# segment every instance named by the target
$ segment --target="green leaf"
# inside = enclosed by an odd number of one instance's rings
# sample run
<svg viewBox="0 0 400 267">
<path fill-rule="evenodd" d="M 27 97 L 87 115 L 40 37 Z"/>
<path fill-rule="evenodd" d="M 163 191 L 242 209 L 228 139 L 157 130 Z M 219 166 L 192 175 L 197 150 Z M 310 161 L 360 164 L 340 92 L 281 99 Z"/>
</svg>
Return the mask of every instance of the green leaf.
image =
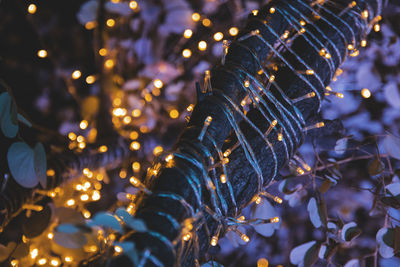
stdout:
<svg viewBox="0 0 400 267">
<path fill-rule="evenodd" d="M 24 116 L 19 113 L 17 115 L 18 122 L 19 121 L 24 124 L 28 126 L 28 127 L 32 127 L 32 125 L 29 120 L 24 117 Z"/>
<path fill-rule="evenodd" d="M 44 232 L 47 228 L 50 222 L 52 213 L 50 208 L 47 204 L 43 209 L 43 210 L 39 212 L 33 211 L 30 217 L 26 217 L 24 218 L 24 222 L 22 226 L 22 230 L 24 235 L 29 238 L 33 238 L 38 236 Z"/>
<path fill-rule="evenodd" d="M 18 131 L 18 126 L 16 118 L 16 108 L 8 92 L 3 92 L 5 93 L 0 94 L 0 119 L 1 129 L 5 136 L 9 138 L 14 138 L 16 135 Z"/>
<path fill-rule="evenodd" d="M 34 151 L 34 167 L 36 176 L 39 182 L 43 188 L 46 188 L 47 178 L 46 169 L 47 171 L 47 166 L 46 155 L 44 147 L 41 143 L 37 143 L 35 146 Z"/>
<path fill-rule="evenodd" d="M 37 177 L 35 173 L 34 160 L 34 152 L 32 148 L 25 143 L 21 142 L 16 142 L 11 145 L 7 153 L 7 158 L 10 171 L 13 177 L 17 183 L 26 188 L 31 188 L 35 187 L 38 183 Z"/>
<path fill-rule="evenodd" d="M 377 156 L 370 164 L 368 168 L 368 171 L 371 176 L 374 176 L 379 174 L 383 171 L 385 166 L 384 165 Z"/>
</svg>

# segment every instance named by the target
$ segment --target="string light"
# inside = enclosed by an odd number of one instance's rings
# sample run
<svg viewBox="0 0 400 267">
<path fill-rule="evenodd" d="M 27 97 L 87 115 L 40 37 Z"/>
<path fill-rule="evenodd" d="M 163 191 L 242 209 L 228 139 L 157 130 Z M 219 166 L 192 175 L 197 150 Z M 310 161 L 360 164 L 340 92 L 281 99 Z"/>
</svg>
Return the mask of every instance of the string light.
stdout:
<svg viewBox="0 0 400 267">
<path fill-rule="evenodd" d="M 38 255 L 38 250 L 39 249 L 35 248 L 31 250 L 30 255 L 32 259 L 35 259 Z"/>
<path fill-rule="evenodd" d="M 370 98 L 372 94 L 371 93 L 369 89 L 365 88 L 361 90 L 361 94 L 363 98 Z"/>
<path fill-rule="evenodd" d="M 171 162 L 169 161 L 173 160 L 174 156 L 171 154 L 169 154 L 165 159 L 166 162 Z"/>
<path fill-rule="evenodd" d="M 232 36 L 234 36 L 238 35 L 239 31 L 237 27 L 231 27 L 229 30 L 229 34 Z"/>
<path fill-rule="evenodd" d="M 37 261 L 38 265 L 43 265 L 47 263 L 47 260 L 44 258 L 42 258 Z"/>
<path fill-rule="evenodd" d="M 259 258 L 261 259 L 258 259 L 257 263 L 257 267 L 268 267 L 269 265 L 269 264 L 268 260 L 264 258 Z"/>
<path fill-rule="evenodd" d="M 224 36 L 222 32 L 219 32 L 215 33 L 213 37 L 215 41 L 221 41 L 222 40 Z"/>
<path fill-rule="evenodd" d="M 140 143 L 136 141 L 135 141 L 131 143 L 130 148 L 133 150 L 139 150 L 140 148 Z"/>
<path fill-rule="evenodd" d="M 169 115 L 172 119 L 175 119 L 179 117 L 179 111 L 175 109 L 171 109 L 173 110 L 170 110 Z"/>
<path fill-rule="evenodd" d="M 198 44 L 198 49 L 201 51 L 203 51 L 207 49 L 207 43 L 204 41 L 200 41 Z"/>
<path fill-rule="evenodd" d="M 192 234 L 188 233 L 186 234 L 181 238 L 185 241 L 189 241 L 191 237 L 191 235 Z"/>
<path fill-rule="evenodd" d="M 37 6 L 34 4 L 30 4 L 27 9 L 28 13 L 32 14 L 36 13 L 37 9 Z"/>
<path fill-rule="evenodd" d="M 136 140 L 139 136 L 138 132 L 136 131 L 131 131 L 129 136 L 131 140 Z"/>
<path fill-rule="evenodd" d="M 135 1 L 130 1 L 129 3 L 129 7 L 133 10 L 137 9 L 138 5 L 139 4 Z"/>
<path fill-rule="evenodd" d="M 221 174 L 220 177 L 220 179 L 221 183 L 225 184 L 227 182 L 226 177 L 226 175 L 225 174 Z"/>
<path fill-rule="evenodd" d="M 108 52 L 106 48 L 101 48 L 99 51 L 99 55 L 102 56 L 106 56 Z"/>
<path fill-rule="evenodd" d="M 68 206 L 72 206 L 75 205 L 75 200 L 74 199 L 70 199 L 66 201 L 66 205 Z"/>
<path fill-rule="evenodd" d="M 46 58 L 47 56 L 47 51 L 42 49 L 43 50 L 39 50 L 37 53 L 38 57 L 42 58 Z"/>
<path fill-rule="evenodd" d="M 132 166 L 133 171 L 138 172 L 139 171 L 141 166 L 139 162 L 134 162 L 133 161 Z"/>
<path fill-rule="evenodd" d="M 92 30 L 93 29 L 97 26 L 97 22 L 93 21 L 90 21 L 85 24 L 85 28 L 88 30 Z"/>
<path fill-rule="evenodd" d="M 193 33 L 193 31 L 189 29 L 186 29 L 184 32 L 183 36 L 185 36 L 183 37 L 187 39 L 191 38 L 191 37 Z"/>
<path fill-rule="evenodd" d="M 250 240 L 250 239 L 247 235 L 243 233 L 241 236 L 241 238 L 244 242 L 248 243 Z"/>
<path fill-rule="evenodd" d="M 366 40 L 362 40 L 361 43 L 361 47 L 366 47 L 367 43 L 367 41 Z"/>
<path fill-rule="evenodd" d="M 211 246 L 216 246 L 218 242 L 218 237 L 217 236 L 213 236 L 211 239 L 211 243 L 210 241 Z"/>
<path fill-rule="evenodd" d="M 80 123 L 80 125 L 79 125 L 82 130 L 86 129 L 88 126 L 88 122 L 86 120 L 82 120 Z"/>
<path fill-rule="evenodd" d="M 206 18 L 202 20 L 202 25 L 206 27 L 210 27 L 212 23 L 211 22 L 208 18 Z"/>
<path fill-rule="evenodd" d="M 54 234 L 52 233 L 48 233 L 47 236 L 47 238 L 51 240 L 52 238 L 53 240 Z"/>
<path fill-rule="evenodd" d="M 160 88 L 159 89 L 163 87 L 163 83 L 160 79 L 156 79 L 157 80 L 154 80 L 153 84 L 156 88 Z"/>
<path fill-rule="evenodd" d="M 182 52 L 182 54 L 184 58 L 188 58 L 191 57 L 192 53 L 190 49 L 184 49 Z"/>
<path fill-rule="evenodd" d="M 85 78 L 87 79 L 85 79 L 87 84 L 93 84 L 95 81 L 95 77 L 92 75 L 90 75 Z"/>
<path fill-rule="evenodd" d="M 73 71 L 71 77 L 72 75 L 73 80 L 74 78 L 75 80 L 80 78 L 81 76 L 81 72 L 78 70 L 74 70 L 76 71 Z"/>
<path fill-rule="evenodd" d="M 199 13 L 193 13 L 192 16 L 192 20 L 196 22 L 198 22 L 199 21 L 201 17 Z"/>
<path fill-rule="evenodd" d="M 115 20 L 113 19 L 107 19 L 106 24 L 108 27 L 114 27 L 115 25 Z"/>
<path fill-rule="evenodd" d="M 73 261 L 73 258 L 71 256 L 67 256 L 64 258 L 65 262 L 68 262 L 69 263 Z"/>
<path fill-rule="evenodd" d="M 60 264 L 60 260 L 55 258 L 50 261 L 50 265 L 55 266 L 61 265 Z"/>
<path fill-rule="evenodd" d="M 113 60 L 111 59 L 107 59 L 104 64 L 104 66 L 108 69 L 109 69 L 113 68 L 115 64 Z"/>
<path fill-rule="evenodd" d="M 161 146 L 157 146 L 153 149 L 153 153 L 156 157 L 157 156 L 163 152 L 163 147 Z"/>
<path fill-rule="evenodd" d="M 123 251 L 122 247 L 118 246 L 115 246 L 114 248 L 115 252 L 120 253 Z"/>
<path fill-rule="evenodd" d="M 269 11 L 271 14 L 275 13 L 276 9 L 273 7 L 272 6 L 269 10 Z"/>
<path fill-rule="evenodd" d="M 380 30 L 380 24 L 375 24 L 374 26 L 374 30 L 375 32 L 379 32 Z"/>
</svg>

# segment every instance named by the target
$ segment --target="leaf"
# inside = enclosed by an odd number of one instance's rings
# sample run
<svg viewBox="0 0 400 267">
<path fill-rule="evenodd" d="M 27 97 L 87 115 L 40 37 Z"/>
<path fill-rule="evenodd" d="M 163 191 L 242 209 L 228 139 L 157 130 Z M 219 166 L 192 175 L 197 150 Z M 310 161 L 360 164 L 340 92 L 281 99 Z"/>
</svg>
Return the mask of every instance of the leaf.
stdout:
<svg viewBox="0 0 400 267">
<path fill-rule="evenodd" d="M 319 191 L 323 194 L 325 194 L 329 189 L 331 187 L 332 183 L 329 179 L 325 179 L 322 183 L 319 189 Z"/>
<path fill-rule="evenodd" d="M 381 197 L 380 199 L 384 204 L 397 209 L 400 209 L 400 199 L 399 199 L 396 197 Z"/>
<path fill-rule="evenodd" d="M 299 265 L 306 266 L 304 265 L 305 261 L 305 258 L 307 254 L 310 250 L 313 251 L 314 251 L 314 246 L 318 244 L 317 243 L 316 241 L 312 241 L 305 243 L 296 247 L 291 250 L 290 257 L 290 262 L 295 265 Z M 316 251 L 315 250 L 315 254 L 318 255 L 318 252 Z M 308 258 L 313 255 L 308 255 L 307 258 Z"/>
<path fill-rule="evenodd" d="M 383 241 L 386 245 L 391 247 L 394 248 L 394 229 L 390 228 L 388 228 L 386 232 L 383 236 L 382 239 Z"/>
<path fill-rule="evenodd" d="M 14 138 L 16 135 L 18 131 L 18 125 L 15 118 L 16 118 L 16 108 L 8 92 L 3 92 L 0 96 L 0 119 L 1 129 L 4 135 L 9 138 Z"/>
<path fill-rule="evenodd" d="M 341 237 L 344 241 L 348 242 L 355 238 L 361 234 L 361 230 L 358 228 L 356 223 L 355 222 L 352 222 L 345 224 L 342 229 L 341 236 Z"/>
<path fill-rule="evenodd" d="M 310 219 L 315 228 L 319 228 L 322 224 L 321 216 L 319 210 L 316 199 L 312 197 L 309 202 L 307 207 L 307 211 L 309 212 Z"/>
<path fill-rule="evenodd" d="M 121 227 L 120 223 L 116 217 L 111 214 L 104 212 L 98 212 L 93 218 L 92 222 L 96 225 L 108 227 L 117 231 L 120 232 L 122 231 L 122 227 Z"/>
<path fill-rule="evenodd" d="M 144 221 L 140 219 L 131 218 L 124 222 L 129 226 L 129 227 L 138 232 L 146 232 L 147 230 L 147 229 L 146 225 Z"/>
<path fill-rule="evenodd" d="M 383 145 L 387 153 L 394 158 L 399 159 L 400 159 L 400 138 L 389 133 L 384 139 L 383 141 Z"/>
<path fill-rule="evenodd" d="M 390 242 L 390 232 L 388 237 L 387 235 L 386 238 L 386 242 L 384 240 L 384 237 L 388 232 L 390 228 L 382 228 L 377 232 L 376 239 L 379 246 L 379 254 L 384 258 L 390 258 L 394 256 L 394 249 L 386 244 L 387 241 L 389 244 Z"/>
<path fill-rule="evenodd" d="M 304 267 L 308 267 L 313 266 L 313 264 L 317 261 L 318 257 L 318 254 L 320 247 L 318 244 L 315 244 L 307 251 L 304 257 L 303 264 Z"/>
<path fill-rule="evenodd" d="M 360 261 L 357 259 L 351 259 L 351 260 L 347 262 L 344 266 L 345 267 L 360 267 Z"/>
<path fill-rule="evenodd" d="M 334 148 L 334 151 L 339 155 L 341 155 L 345 153 L 346 151 L 348 140 L 348 138 L 342 138 L 338 140 L 337 139 L 336 144 Z"/>
<path fill-rule="evenodd" d="M 215 261 L 209 261 L 201 265 L 201 267 L 224 267 L 223 265 Z"/>
<path fill-rule="evenodd" d="M 371 176 L 374 176 L 379 174 L 383 171 L 385 166 L 384 165 L 381 160 L 377 157 L 375 157 L 375 158 L 370 164 L 368 168 L 368 171 Z"/>
<path fill-rule="evenodd" d="M 51 209 L 47 204 L 43 209 L 43 210 L 39 212 L 33 211 L 30 217 L 25 217 L 24 222 L 22 226 L 22 230 L 24 235 L 29 238 L 33 238 L 38 236 L 44 232 L 48 226 L 49 225 L 52 213 Z"/>
<path fill-rule="evenodd" d="M 23 243 L 23 242 L 19 244 L 18 244 L 16 248 L 12 254 L 11 253 L 11 257 L 17 259 L 22 258 L 28 255 L 29 253 L 29 245 L 27 243 Z"/>
<path fill-rule="evenodd" d="M 36 176 L 39 182 L 43 188 L 46 188 L 47 178 L 46 169 L 47 171 L 47 166 L 46 155 L 44 147 L 41 143 L 37 143 L 35 146 L 34 151 L 34 167 Z"/>
<path fill-rule="evenodd" d="M 121 220 L 126 221 L 132 218 L 132 216 L 125 210 L 127 209 L 122 208 L 118 208 L 115 212 L 115 213 Z"/>
<path fill-rule="evenodd" d="M 259 204 L 255 206 L 255 209 L 253 215 L 254 218 L 264 219 L 268 219 L 276 217 L 279 215 L 269 201 L 265 200 Z M 271 223 L 256 225 L 254 227 L 255 231 L 261 235 L 265 237 L 269 237 L 273 235 L 275 229 L 279 229 L 280 225 L 279 221 L 278 223 Z"/>
<path fill-rule="evenodd" d="M 35 173 L 34 164 L 34 153 L 30 146 L 25 143 L 21 142 L 16 142 L 11 145 L 7 153 L 8 164 L 11 173 L 16 182 L 22 186 L 26 188 L 31 188 L 35 187 L 38 183 L 37 177 Z"/>
<path fill-rule="evenodd" d="M 397 196 L 400 195 L 400 182 L 396 182 L 398 183 L 392 183 L 386 186 L 386 188 L 393 196 Z"/>
<path fill-rule="evenodd" d="M 19 113 L 17 115 L 18 122 L 19 121 L 29 127 L 32 127 L 32 125 L 29 120 L 24 117 L 24 116 Z"/>
<path fill-rule="evenodd" d="M 80 230 L 79 228 L 72 224 L 61 224 L 56 227 L 56 230 L 57 232 L 71 234 L 79 232 Z"/>
<path fill-rule="evenodd" d="M 54 237 L 53 239 L 55 243 L 63 247 L 71 249 L 78 249 L 83 247 L 87 242 L 87 238 L 83 234 L 79 232 L 70 234 L 58 232 L 57 231 L 54 233 Z"/>
<path fill-rule="evenodd" d="M 7 244 L 7 246 L 0 244 L 0 262 L 2 262 L 7 259 L 14 250 L 16 247 L 16 243 L 12 241 Z"/>
</svg>

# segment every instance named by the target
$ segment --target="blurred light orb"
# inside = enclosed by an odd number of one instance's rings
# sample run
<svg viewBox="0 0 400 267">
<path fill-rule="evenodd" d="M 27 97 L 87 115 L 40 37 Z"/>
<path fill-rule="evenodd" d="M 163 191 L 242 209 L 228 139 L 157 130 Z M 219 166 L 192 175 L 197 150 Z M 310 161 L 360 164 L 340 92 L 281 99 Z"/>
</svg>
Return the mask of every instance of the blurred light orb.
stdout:
<svg viewBox="0 0 400 267">
<path fill-rule="evenodd" d="M 371 93 L 369 89 L 365 88 L 361 90 L 361 94 L 363 98 L 370 98 L 372 94 Z"/>
<path fill-rule="evenodd" d="M 236 36 L 239 32 L 238 28 L 236 27 L 231 27 L 229 30 L 229 34 L 232 36 Z"/>
<path fill-rule="evenodd" d="M 187 49 L 184 49 L 182 52 L 183 57 L 187 58 L 191 57 L 192 53 L 191 50 Z"/>
<path fill-rule="evenodd" d="M 200 41 L 198 44 L 198 49 L 201 51 L 203 51 L 207 49 L 207 43 L 204 41 Z"/>
<path fill-rule="evenodd" d="M 39 56 L 37 57 L 43 58 L 47 57 L 47 51 L 42 49 L 43 50 L 39 50 L 37 54 Z"/>
<path fill-rule="evenodd" d="M 215 33 L 213 37 L 215 41 L 221 41 L 222 40 L 224 36 L 222 32 L 219 32 Z"/>
<path fill-rule="evenodd" d="M 32 14 L 36 13 L 37 10 L 37 6 L 34 4 L 30 4 L 27 9 L 30 14 Z"/>
</svg>

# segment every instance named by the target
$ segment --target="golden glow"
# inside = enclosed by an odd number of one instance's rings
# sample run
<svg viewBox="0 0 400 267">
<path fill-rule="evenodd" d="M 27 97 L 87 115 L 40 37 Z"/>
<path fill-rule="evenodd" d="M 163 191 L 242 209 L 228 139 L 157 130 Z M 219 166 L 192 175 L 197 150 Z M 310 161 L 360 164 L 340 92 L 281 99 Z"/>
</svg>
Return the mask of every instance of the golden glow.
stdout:
<svg viewBox="0 0 400 267">
<path fill-rule="evenodd" d="M 186 29 L 184 32 L 183 36 L 185 36 L 183 37 L 187 39 L 191 38 L 191 37 L 193 33 L 194 32 L 190 29 Z"/>
<path fill-rule="evenodd" d="M 225 174 L 221 174 L 220 177 L 221 184 L 222 182 L 223 184 L 227 182 L 226 177 L 226 175 Z"/>
<path fill-rule="evenodd" d="M 32 14 L 36 13 L 37 9 L 37 6 L 34 4 L 30 4 L 27 9 L 27 11 L 31 14 Z"/>
<path fill-rule="evenodd" d="M 38 249 L 37 248 L 33 248 L 35 249 L 31 250 L 30 255 L 32 259 L 35 259 L 38 255 Z"/>
<path fill-rule="evenodd" d="M 91 217 L 91 213 L 87 210 L 84 210 L 86 211 L 82 211 L 84 212 L 82 213 L 84 217 L 84 218 L 89 219 Z"/>
<path fill-rule="evenodd" d="M 305 26 L 306 24 L 306 22 L 302 20 L 299 21 L 301 22 L 299 22 L 301 26 Z"/>
<path fill-rule="evenodd" d="M 193 111 L 194 107 L 194 106 L 195 105 L 191 104 L 185 109 L 189 112 Z"/>
<path fill-rule="evenodd" d="M 71 75 L 73 79 L 79 79 L 81 76 L 81 72 L 78 70 L 74 70 L 76 71 L 73 71 L 72 75 Z"/>
<path fill-rule="evenodd" d="M 48 233 L 47 236 L 48 239 L 53 239 L 54 235 L 53 233 Z"/>
<path fill-rule="evenodd" d="M 372 94 L 371 93 L 369 89 L 365 88 L 361 90 L 361 94 L 363 98 L 370 98 Z"/>
<path fill-rule="evenodd" d="M 115 63 L 112 59 L 107 59 L 104 64 L 104 66 L 108 69 L 110 69 L 114 67 Z"/>
<path fill-rule="evenodd" d="M 179 117 L 179 111 L 175 109 L 173 109 L 169 112 L 169 116 L 173 119 L 175 119 Z"/>
<path fill-rule="evenodd" d="M 347 47 L 348 50 L 353 50 L 354 48 L 353 44 L 349 44 Z"/>
<path fill-rule="evenodd" d="M 99 191 L 95 190 L 94 190 L 92 194 L 92 200 L 94 201 L 98 201 L 101 197 L 101 195 Z"/>
<path fill-rule="evenodd" d="M 192 20 L 196 22 L 200 20 L 201 17 L 199 13 L 193 13 L 192 16 Z"/>
<path fill-rule="evenodd" d="M 257 263 L 257 267 L 268 267 L 269 265 L 269 263 L 267 259 L 265 258 L 261 258 L 259 259 L 258 259 Z"/>
<path fill-rule="evenodd" d="M 95 81 L 95 76 L 91 75 L 90 75 L 86 77 L 86 83 L 89 84 L 93 84 Z"/>
<path fill-rule="evenodd" d="M 310 69 L 308 70 L 306 70 L 306 74 L 309 75 L 313 75 L 314 74 L 314 70 Z"/>
<path fill-rule="evenodd" d="M 85 28 L 88 30 L 92 30 L 93 29 L 97 26 L 97 22 L 93 21 L 90 21 L 85 24 Z"/>
<path fill-rule="evenodd" d="M 229 30 L 229 34 L 232 36 L 234 36 L 238 35 L 239 31 L 237 27 L 231 27 Z"/>
<path fill-rule="evenodd" d="M 83 119 L 80 123 L 80 125 L 79 125 L 82 130 L 86 129 L 88 126 L 88 121 L 84 120 Z"/>
<path fill-rule="evenodd" d="M 271 75 L 269 79 L 269 82 L 273 82 L 275 80 L 275 76 L 273 75 Z"/>
<path fill-rule="evenodd" d="M 78 144 L 78 146 L 80 149 L 84 149 L 86 147 L 86 143 L 82 142 Z"/>
<path fill-rule="evenodd" d="M 130 116 L 125 116 L 123 119 L 123 123 L 127 125 L 127 124 L 131 123 L 132 119 Z"/>
<path fill-rule="evenodd" d="M 80 199 L 83 201 L 88 201 L 89 200 L 89 196 L 86 194 L 84 194 L 80 196 Z"/>
<path fill-rule="evenodd" d="M 38 265 L 43 265 L 47 263 L 47 260 L 44 258 L 42 258 L 37 261 Z"/>
<path fill-rule="evenodd" d="M 156 146 L 153 150 L 153 154 L 156 156 L 162 153 L 163 151 L 163 147 L 161 146 Z"/>
<path fill-rule="evenodd" d="M 247 80 L 245 80 L 244 85 L 247 89 L 250 85 L 250 82 Z"/>
<path fill-rule="evenodd" d="M 75 200 L 74 199 L 70 199 L 66 201 L 66 205 L 68 206 L 72 206 L 75 205 Z"/>
<path fill-rule="evenodd" d="M 141 114 L 141 110 L 139 109 L 134 109 L 132 112 L 132 116 L 135 117 L 135 118 L 140 116 Z"/>
<path fill-rule="evenodd" d="M 262 200 L 261 196 L 257 195 L 255 198 L 255 202 L 257 205 L 261 203 L 262 201 Z"/>
<path fill-rule="evenodd" d="M 282 141 L 283 140 L 283 136 L 282 133 L 278 133 L 278 138 L 277 136 L 278 141 Z"/>
<path fill-rule="evenodd" d="M 375 24 L 374 26 L 374 30 L 375 32 L 379 32 L 380 30 L 380 24 Z"/>
<path fill-rule="evenodd" d="M 56 258 L 55 258 L 50 261 L 50 265 L 55 266 L 59 266 L 60 264 L 60 260 Z"/>
<path fill-rule="evenodd" d="M 361 43 L 361 47 L 366 47 L 367 43 L 367 41 L 366 40 L 362 40 Z"/>
<path fill-rule="evenodd" d="M 187 58 L 191 57 L 192 53 L 191 50 L 187 49 L 184 49 L 182 52 L 183 57 L 186 58 Z"/>
<path fill-rule="evenodd" d="M 202 22 L 203 26 L 208 27 L 210 27 L 212 23 L 211 22 L 208 18 L 206 18 L 202 20 Z"/>
<path fill-rule="evenodd" d="M 113 19 L 107 19 L 106 24 L 108 27 L 114 27 L 115 25 L 115 20 Z"/>
<path fill-rule="evenodd" d="M 102 56 L 106 56 L 108 52 L 106 48 L 101 48 L 99 51 L 99 55 Z"/>
<path fill-rule="evenodd" d="M 133 161 L 132 166 L 133 171 L 138 172 L 139 171 L 141 166 L 139 162 L 134 162 Z"/>
<path fill-rule="evenodd" d="M 165 159 L 166 162 L 169 162 L 175 157 L 171 154 L 169 154 Z"/>
<path fill-rule="evenodd" d="M 207 43 L 204 41 L 200 41 L 198 44 L 198 49 L 201 51 L 203 51 L 207 49 Z"/>
<path fill-rule="evenodd" d="M 146 94 L 145 95 L 145 99 L 147 102 L 151 102 L 152 100 L 152 95 L 148 93 Z"/>
<path fill-rule="evenodd" d="M 71 256 L 67 256 L 64 258 L 65 262 L 68 262 L 69 263 L 73 261 L 73 258 Z"/>
<path fill-rule="evenodd" d="M 221 41 L 222 40 L 224 36 L 222 32 L 219 32 L 215 33 L 213 37 L 215 41 Z"/>
<path fill-rule="evenodd" d="M 212 247 L 213 246 L 216 246 L 218 242 L 218 237 L 217 236 L 213 236 L 210 243 Z"/>
<path fill-rule="evenodd" d="M 362 13 L 362 17 L 366 19 L 369 17 L 369 13 L 368 10 L 364 10 Z"/>
<path fill-rule="evenodd" d="M 296 169 L 296 170 L 299 175 L 303 175 L 305 173 L 303 169 L 299 167 Z"/>
<path fill-rule="evenodd" d="M 42 49 L 43 50 L 39 50 L 37 53 L 38 57 L 43 58 L 47 57 L 47 51 Z"/>
<path fill-rule="evenodd" d="M 275 217 L 270 220 L 272 224 L 273 223 L 278 223 L 280 221 L 279 217 Z"/>
<path fill-rule="evenodd" d="M 55 173 L 54 169 L 48 169 L 46 173 L 47 176 L 54 176 L 55 174 Z"/>
<path fill-rule="evenodd" d="M 129 181 L 130 181 L 130 183 L 135 186 L 141 185 L 140 184 L 140 182 L 136 177 L 132 176 Z"/>
<path fill-rule="evenodd" d="M 134 10 L 138 7 L 138 3 L 135 1 L 130 1 L 129 3 L 129 7 L 133 10 Z"/>
<path fill-rule="evenodd" d="M 280 198 L 281 197 L 276 196 L 272 199 L 274 199 L 274 201 L 280 204 L 284 201 Z"/>
<path fill-rule="evenodd" d="M 118 246 L 115 246 L 114 248 L 115 252 L 120 253 L 123 251 L 122 247 Z"/>
<path fill-rule="evenodd" d="M 242 234 L 241 237 L 242 240 L 247 243 L 251 240 L 250 239 L 246 234 Z"/>
<path fill-rule="evenodd" d="M 271 14 L 275 13 L 276 9 L 273 7 L 272 6 L 269 10 L 269 11 Z"/>
<path fill-rule="evenodd" d="M 160 79 L 156 79 L 157 80 L 154 80 L 153 84 L 156 88 L 160 88 L 159 89 L 163 87 L 163 83 Z"/>
<path fill-rule="evenodd" d="M 252 14 L 255 16 L 257 16 L 259 11 L 257 10 L 252 10 Z"/>
<path fill-rule="evenodd" d="M 122 108 L 116 108 L 114 109 L 113 110 L 113 115 L 118 117 L 122 117 L 126 115 L 127 111 L 126 109 Z"/>
<path fill-rule="evenodd" d="M 130 148 L 133 150 L 139 150 L 140 148 L 140 143 L 136 141 L 135 141 L 130 144 Z"/>
<path fill-rule="evenodd" d="M 192 234 L 188 233 L 184 235 L 182 239 L 185 241 L 186 241 L 190 240 L 191 236 L 191 235 Z"/>
<path fill-rule="evenodd" d="M 134 131 L 130 132 L 130 136 L 129 134 L 130 139 L 135 140 L 139 137 L 139 135 L 137 131 Z"/>
</svg>

